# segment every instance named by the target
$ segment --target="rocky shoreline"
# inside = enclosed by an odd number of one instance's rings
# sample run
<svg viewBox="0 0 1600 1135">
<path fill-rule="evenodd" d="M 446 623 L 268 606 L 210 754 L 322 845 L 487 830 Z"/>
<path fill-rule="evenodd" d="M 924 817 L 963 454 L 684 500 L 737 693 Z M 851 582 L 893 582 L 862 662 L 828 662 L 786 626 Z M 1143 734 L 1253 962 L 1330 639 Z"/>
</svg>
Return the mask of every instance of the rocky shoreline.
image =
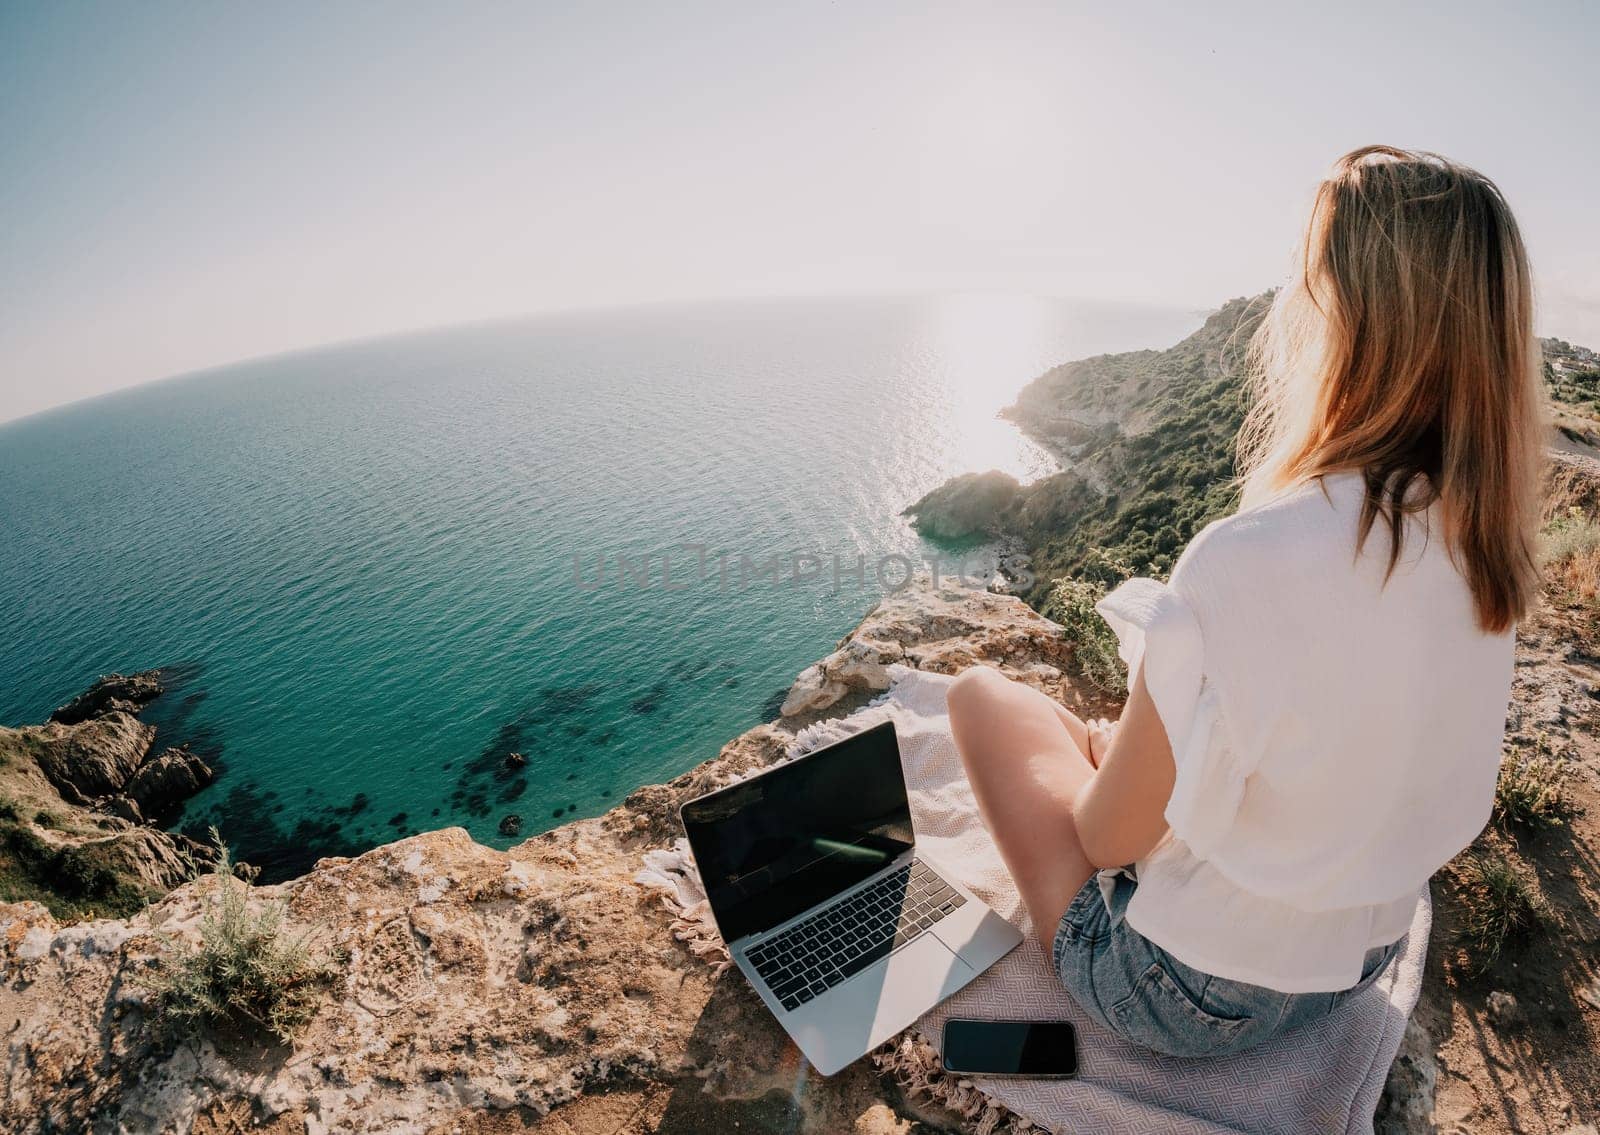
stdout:
<svg viewBox="0 0 1600 1135">
<path fill-rule="evenodd" d="M 0 729 L 0 837 L 3 841 L 0 896 L 37 899 L 61 916 L 128 913 L 190 878 L 208 851 L 187 837 L 159 826 L 177 813 L 184 801 L 211 782 L 214 773 L 205 760 L 185 745 L 158 746 L 156 729 L 138 715 L 163 692 L 159 670 L 126 675 L 109 674 L 54 712 L 45 725 Z"/>
</svg>

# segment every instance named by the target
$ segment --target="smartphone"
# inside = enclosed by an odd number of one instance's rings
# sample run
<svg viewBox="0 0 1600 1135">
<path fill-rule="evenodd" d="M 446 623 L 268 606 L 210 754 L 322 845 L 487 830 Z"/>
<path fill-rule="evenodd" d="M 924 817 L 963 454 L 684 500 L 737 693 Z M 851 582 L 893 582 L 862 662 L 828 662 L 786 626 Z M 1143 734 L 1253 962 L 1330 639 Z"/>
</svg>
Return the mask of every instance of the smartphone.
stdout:
<svg viewBox="0 0 1600 1135">
<path fill-rule="evenodd" d="M 947 1072 L 1008 1077 L 1069 1078 L 1077 1074 L 1078 1064 L 1075 1028 L 1068 1021 L 1031 1021 L 950 1019 L 944 1025 L 942 1050 L 944 1068 Z"/>
</svg>

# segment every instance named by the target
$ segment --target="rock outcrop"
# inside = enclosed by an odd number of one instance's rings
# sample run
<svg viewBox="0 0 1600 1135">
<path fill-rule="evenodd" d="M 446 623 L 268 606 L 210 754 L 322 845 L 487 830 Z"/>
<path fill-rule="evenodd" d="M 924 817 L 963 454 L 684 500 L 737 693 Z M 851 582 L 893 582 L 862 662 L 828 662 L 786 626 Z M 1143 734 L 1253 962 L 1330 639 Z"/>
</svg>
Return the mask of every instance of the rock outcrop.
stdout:
<svg viewBox="0 0 1600 1135">
<path fill-rule="evenodd" d="M 123 710 L 113 710 L 106 714 L 71 725 L 52 723 L 28 731 L 37 764 L 66 801 L 73 804 L 88 804 L 97 798 L 118 794 L 144 761 L 154 741 L 155 730 Z"/>
<path fill-rule="evenodd" d="M 135 715 L 162 691 L 157 671 L 126 676 L 110 675 L 56 711 L 48 724 L 0 731 L 0 898 L 37 898 L 62 916 L 129 912 L 189 878 L 206 851 L 184 836 L 149 825 L 146 821 L 164 818 L 212 779 L 212 771 L 200 756 L 182 747 L 155 752 L 156 729 Z"/>
<path fill-rule="evenodd" d="M 173 811 L 184 801 L 213 781 L 213 771 L 201 757 L 186 747 L 169 748 L 138 766 L 122 787 L 122 794 L 134 803 L 143 817 L 155 819 Z"/>
<path fill-rule="evenodd" d="M 952 479 L 906 508 L 902 514 L 911 518 L 914 526 L 921 535 L 933 541 L 954 544 L 998 536 L 1007 531 L 1009 517 L 1023 489 L 1017 479 L 996 469 L 986 472 L 965 474 Z"/>
<path fill-rule="evenodd" d="M 883 598 L 828 656 L 801 672 L 782 703 L 779 713 L 786 719 L 832 709 L 846 698 L 883 692 L 890 684 L 888 667 L 897 664 L 951 675 L 973 664 L 989 663 L 1095 717 L 1107 709 L 1102 696 L 1063 680 L 1073 661 L 1073 649 L 1062 628 L 1013 598 L 970 588 L 933 587 L 921 576 L 914 585 Z"/>
<path fill-rule="evenodd" d="M 92 806 L 133 819 L 166 815 L 213 780 L 213 771 L 203 758 L 182 744 L 153 756 L 156 728 L 138 719 L 138 712 L 163 692 L 158 671 L 146 671 L 127 676 L 116 674 L 101 677 L 91 688 L 55 711 L 46 725 L 14 731 L 33 756 L 34 761 L 67 803 Z"/>
<path fill-rule="evenodd" d="M 116 711 L 137 715 L 143 707 L 163 692 L 159 671 L 151 670 L 128 675 L 114 674 L 101 676 L 91 687 L 54 711 L 48 720 L 53 723 L 72 725 Z"/>
<path fill-rule="evenodd" d="M 998 470 L 955 478 L 929 492 L 904 511 L 920 535 L 934 542 L 955 548 L 977 541 L 999 540 L 1013 544 L 1013 551 L 1040 545 L 1103 501 L 1103 495 L 1083 476 L 1069 469 L 1023 485 Z"/>
</svg>

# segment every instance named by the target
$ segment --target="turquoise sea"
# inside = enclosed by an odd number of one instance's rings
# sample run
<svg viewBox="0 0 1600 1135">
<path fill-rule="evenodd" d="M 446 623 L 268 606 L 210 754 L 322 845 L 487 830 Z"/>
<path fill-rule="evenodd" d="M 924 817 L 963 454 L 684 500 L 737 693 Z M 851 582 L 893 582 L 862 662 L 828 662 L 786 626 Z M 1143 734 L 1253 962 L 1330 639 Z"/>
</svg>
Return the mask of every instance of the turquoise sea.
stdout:
<svg viewBox="0 0 1600 1135">
<path fill-rule="evenodd" d="M 904 569 L 931 553 L 898 515 L 905 505 L 956 472 L 999 467 L 1026 477 L 1049 471 L 1050 460 L 994 414 L 1047 366 L 1091 353 L 1170 345 L 1199 323 L 1197 312 L 978 294 L 912 298 L 759 301 L 561 315 L 402 336 L 261 360 L 153 384 L 0 426 L 0 723 L 35 723 L 102 672 L 168 666 L 172 691 L 152 709 L 164 741 L 191 739 L 219 761 L 220 778 L 186 809 L 183 826 L 212 824 L 270 879 L 412 832 L 458 823 L 497 847 L 504 816 L 522 816 L 521 836 L 608 809 L 634 787 L 680 774 L 768 715 L 798 670 L 825 653 Z"/>
</svg>

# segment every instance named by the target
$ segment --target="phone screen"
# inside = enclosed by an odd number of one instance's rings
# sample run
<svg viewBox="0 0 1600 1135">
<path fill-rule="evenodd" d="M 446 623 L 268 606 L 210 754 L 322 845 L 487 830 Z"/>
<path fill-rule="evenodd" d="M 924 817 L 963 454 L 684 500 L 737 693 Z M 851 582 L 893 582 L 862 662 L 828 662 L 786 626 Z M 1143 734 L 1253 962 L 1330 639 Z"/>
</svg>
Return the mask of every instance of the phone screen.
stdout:
<svg viewBox="0 0 1600 1135">
<path fill-rule="evenodd" d="M 1051 1077 L 1071 1077 L 1077 1074 L 1076 1032 L 1070 1022 L 985 1021 L 952 1019 L 945 1023 L 943 1035 L 943 1063 L 947 1071 L 981 1075 Z"/>
</svg>

